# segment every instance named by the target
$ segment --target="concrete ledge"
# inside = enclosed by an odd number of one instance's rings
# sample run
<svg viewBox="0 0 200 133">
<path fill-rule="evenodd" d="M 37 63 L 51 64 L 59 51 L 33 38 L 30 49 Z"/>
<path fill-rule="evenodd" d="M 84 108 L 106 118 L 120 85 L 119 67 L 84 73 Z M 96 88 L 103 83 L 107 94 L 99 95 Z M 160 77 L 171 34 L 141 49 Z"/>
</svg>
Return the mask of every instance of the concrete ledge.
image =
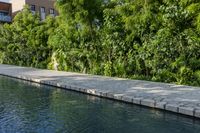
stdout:
<svg viewBox="0 0 200 133">
<path fill-rule="evenodd" d="M 165 109 L 169 111 L 178 113 L 179 112 L 178 109 L 179 111 L 179 106 L 175 104 L 167 104 L 165 107 Z"/>
<path fill-rule="evenodd" d="M 149 107 L 154 108 L 165 110 L 199 118 L 200 118 L 200 87 L 183 86 L 171 84 L 159 83 L 144 81 L 136 80 L 132 80 L 117 78 L 106 77 L 102 76 L 90 75 L 77 73 L 65 72 L 46 70 L 8 65 L 4 65 L 0 64 L 0 75 L 2 75 L 10 77 L 38 83 L 57 87 L 62 88 L 67 90 L 71 90 L 89 94 L 101 97 L 127 102 L 133 104 L 141 105 Z M 186 102 L 188 106 L 184 106 Z"/>
<path fill-rule="evenodd" d="M 133 103 L 136 104 L 141 105 L 141 102 L 142 98 L 133 98 Z"/>
<path fill-rule="evenodd" d="M 141 105 L 142 105 L 154 108 L 155 106 L 155 101 L 153 100 L 146 99 L 142 99 L 141 101 Z"/>
<path fill-rule="evenodd" d="M 114 99 L 116 100 L 120 100 L 121 101 L 123 96 L 118 94 L 114 94 Z"/>
<path fill-rule="evenodd" d="M 85 93 L 88 93 L 94 95 L 96 94 L 95 90 L 89 89 L 85 91 L 87 92 Z"/>
<path fill-rule="evenodd" d="M 99 92 L 95 90 L 95 95 L 97 96 L 101 96 L 101 92 Z"/>
<path fill-rule="evenodd" d="M 195 112 L 194 116 L 198 118 L 200 118 L 200 110 L 195 110 Z"/>
<path fill-rule="evenodd" d="M 191 116 L 194 116 L 194 108 L 188 107 L 179 107 L 179 113 Z"/>
<path fill-rule="evenodd" d="M 101 92 L 101 97 L 107 97 L 107 93 L 105 92 Z"/>
<path fill-rule="evenodd" d="M 132 97 L 124 96 L 123 98 L 122 96 L 122 101 L 128 102 L 129 103 L 133 103 L 133 98 Z"/>
<path fill-rule="evenodd" d="M 114 95 L 110 93 L 106 93 L 106 96 L 105 97 L 112 99 L 114 99 Z"/>
<path fill-rule="evenodd" d="M 161 109 L 165 109 L 167 102 L 156 102 L 155 108 Z"/>
</svg>

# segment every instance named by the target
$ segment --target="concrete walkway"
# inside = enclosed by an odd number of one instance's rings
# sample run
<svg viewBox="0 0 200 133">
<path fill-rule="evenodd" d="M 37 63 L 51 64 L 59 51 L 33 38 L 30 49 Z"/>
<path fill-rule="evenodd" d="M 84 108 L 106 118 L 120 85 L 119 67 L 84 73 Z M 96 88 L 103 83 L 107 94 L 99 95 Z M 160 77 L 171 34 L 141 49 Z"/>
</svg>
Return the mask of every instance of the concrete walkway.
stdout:
<svg viewBox="0 0 200 133">
<path fill-rule="evenodd" d="M 0 75 L 18 78 L 26 80 L 40 83 L 54 86 L 71 90 L 73 90 L 99 96 L 123 101 L 136 104 L 147 106 L 149 107 L 162 109 L 187 115 L 200 118 L 200 87 L 195 87 L 185 86 L 170 84 L 159 83 L 144 81 L 134 80 L 130 80 L 118 78 L 114 78 L 99 76 L 90 75 L 75 73 L 46 70 L 22 67 L 7 65 L 0 65 Z"/>
</svg>

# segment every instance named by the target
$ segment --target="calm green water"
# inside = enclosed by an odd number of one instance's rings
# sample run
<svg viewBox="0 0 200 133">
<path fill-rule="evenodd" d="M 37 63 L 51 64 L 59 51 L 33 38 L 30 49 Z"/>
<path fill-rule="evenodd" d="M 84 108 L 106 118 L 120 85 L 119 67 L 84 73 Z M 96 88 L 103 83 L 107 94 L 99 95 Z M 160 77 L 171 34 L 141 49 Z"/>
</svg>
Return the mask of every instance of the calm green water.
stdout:
<svg viewBox="0 0 200 133">
<path fill-rule="evenodd" d="M 55 88 L 31 83 L 14 79 L 12 79 L 0 76 L 0 133 L 200 133 L 200 121 L 171 113 L 160 111 L 150 109 L 109 100 L 86 95 L 78 93 Z"/>
</svg>

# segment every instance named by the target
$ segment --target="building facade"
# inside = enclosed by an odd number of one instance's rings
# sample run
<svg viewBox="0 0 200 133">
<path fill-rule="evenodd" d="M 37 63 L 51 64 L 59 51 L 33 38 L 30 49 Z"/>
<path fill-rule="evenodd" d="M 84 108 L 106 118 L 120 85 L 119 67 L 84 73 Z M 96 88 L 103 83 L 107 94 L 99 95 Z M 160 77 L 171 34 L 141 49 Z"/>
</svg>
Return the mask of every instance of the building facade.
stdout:
<svg viewBox="0 0 200 133">
<path fill-rule="evenodd" d="M 0 23 L 10 23 L 12 20 L 12 5 L 9 3 L 4 2 L 0 2 Z"/>
<path fill-rule="evenodd" d="M 18 12 L 22 10 L 24 6 L 25 5 L 29 5 L 32 12 L 35 13 L 39 13 L 41 18 L 41 20 L 43 20 L 49 15 L 53 16 L 57 16 L 58 14 L 58 13 L 55 9 L 54 4 L 56 0 L 11 0 L 12 7 L 12 11 L 14 15 Z"/>
</svg>

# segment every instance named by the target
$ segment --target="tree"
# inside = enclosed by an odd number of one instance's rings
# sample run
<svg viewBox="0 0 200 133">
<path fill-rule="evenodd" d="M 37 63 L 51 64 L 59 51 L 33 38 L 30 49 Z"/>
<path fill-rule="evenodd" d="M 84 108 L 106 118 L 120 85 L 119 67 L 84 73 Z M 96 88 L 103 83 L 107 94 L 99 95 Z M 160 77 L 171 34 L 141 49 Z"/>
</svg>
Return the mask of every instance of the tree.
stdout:
<svg viewBox="0 0 200 133">
<path fill-rule="evenodd" d="M 57 0 L 56 6 L 59 11 L 59 16 L 55 18 L 49 17 L 44 21 L 41 22 L 38 15 L 33 15 L 27 7 L 15 17 L 13 24 L 6 24 L 0 27 L 0 62 L 4 63 L 28 66 L 79 72 L 112 76 L 141 79 L 166 82 L 170 82 L 179 84 L 200 85 L 200 4 L 199 0 L 117 0 Z"/>
</svg>

